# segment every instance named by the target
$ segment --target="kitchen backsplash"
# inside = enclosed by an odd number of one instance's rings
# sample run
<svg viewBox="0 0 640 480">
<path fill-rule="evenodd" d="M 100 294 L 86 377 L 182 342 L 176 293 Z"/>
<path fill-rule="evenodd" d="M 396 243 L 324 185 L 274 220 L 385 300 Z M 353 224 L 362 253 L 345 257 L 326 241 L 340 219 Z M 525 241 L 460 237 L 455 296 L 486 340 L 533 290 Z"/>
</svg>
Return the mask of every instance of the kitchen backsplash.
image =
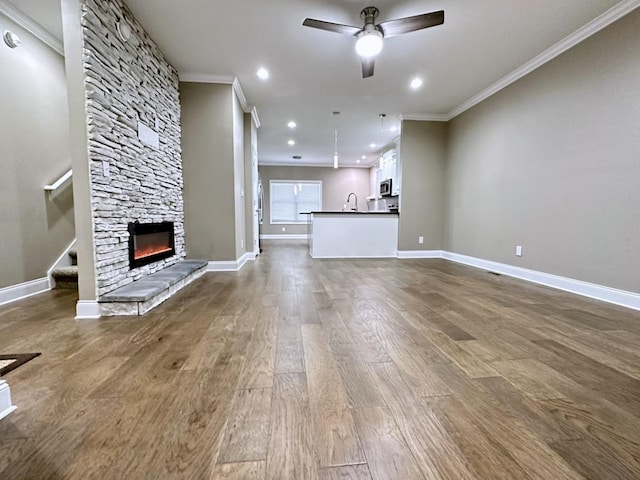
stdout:
<svg viewBox="0 0 640 480">
<path fill-rule="evenodd" d="M 391 196 L 377 199 L 371 199 L 367 201 L 367 206 L 369 211 L 388 211 L 397 210 L 399 203 L 399 196 Z"/>
</svg>

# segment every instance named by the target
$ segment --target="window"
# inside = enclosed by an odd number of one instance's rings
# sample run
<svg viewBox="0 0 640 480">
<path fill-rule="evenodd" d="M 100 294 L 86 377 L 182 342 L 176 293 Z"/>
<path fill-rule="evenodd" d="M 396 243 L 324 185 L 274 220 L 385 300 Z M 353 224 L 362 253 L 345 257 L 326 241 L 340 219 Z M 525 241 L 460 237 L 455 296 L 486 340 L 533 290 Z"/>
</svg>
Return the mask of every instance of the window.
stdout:
<svg viewBox="0 0 640 480">
<path fill-rule="evenodd" d="M 322 181 L 296 181 L 270 180 L 270 224 L 284 224 L 307 223 L 306 215 L 302 215 L 301 212 L 318 211 L 322 209 Z"/>
</svg>

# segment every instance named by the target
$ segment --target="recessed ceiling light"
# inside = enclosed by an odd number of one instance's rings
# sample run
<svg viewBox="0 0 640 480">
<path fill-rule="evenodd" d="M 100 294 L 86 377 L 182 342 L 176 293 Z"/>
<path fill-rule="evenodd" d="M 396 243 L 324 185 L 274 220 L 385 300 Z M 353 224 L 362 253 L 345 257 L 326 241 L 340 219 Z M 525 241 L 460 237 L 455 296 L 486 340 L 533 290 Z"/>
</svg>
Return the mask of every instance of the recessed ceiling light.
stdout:
<svg viewBox="0 0 640 480">
<path fill-rule="evenodd" d="M 411 80 L 410 85 L 411 88 L 415 90 L 419 89 L 423 84 L 423 80 L 421 78 L 417 77 L 415 77 L 415 78 Z"/>
<path fill-rule="evenodd" d="M 287 141 L 288 145 L 292 146 L 295 145 L 295 141 L 292 139 L 291 139 Z"/>
<path fill-rule="evenodd" d="M 3 34 L 3 38 L 6 45 L 11 48 L 15 48 L 19 46 L 21 44 L 21 40 L 19 36 L 16 34 L 10 31 L 4 31 Z"/>
<path fill-rule="evenodd" d="M 376 146 L 376 144 L 374 143 L 372 143 L 368 146 L 371 148 L 375 148 Z"/>
<path fill-rule="evenodd" d="M 360 159 L 357 159 L 356 162 L 357 163 L 359 164 L 361 161 Z"/>
<path fill-rule="evenodd" d="M 399 129 L 395 126 L 392 126 L 390 129 L 391 132 L 395 132 Z"/>
<path fill-rule="evenodd" d="M 297 126 L 296 122 L 292 121 L 291 121 L 289 122 L 288 122 L 287 126 L 291 129 L 293 129 L 297 127 Z"/>
<path fill-rule="evenodd" d="M 366 155 L 362 155 L 361 158 L 363 160 L 365 160 L 367 158 Z"/>
<path fill-rule="evenodd" d="M 269 77 L 269 72 L 265 68 L 261 68 L 257 71 L 256 75 L 262 80 L 267 80 Z"/>
</svg>

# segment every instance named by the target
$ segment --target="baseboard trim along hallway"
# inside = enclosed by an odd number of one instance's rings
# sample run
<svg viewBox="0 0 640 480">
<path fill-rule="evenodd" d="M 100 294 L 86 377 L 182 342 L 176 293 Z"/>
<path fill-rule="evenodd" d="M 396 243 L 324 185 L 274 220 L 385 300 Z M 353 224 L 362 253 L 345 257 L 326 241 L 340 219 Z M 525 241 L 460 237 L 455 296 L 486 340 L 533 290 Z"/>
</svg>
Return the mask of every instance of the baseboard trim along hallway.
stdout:
<svg viewBox="0 0 640 480">
<path fill-rule="evenodd" d="M 640 310 L 640 294 L 622 290 L 551 274 L 519 267 L 463 255 L 449 252 L 443 251 L 442 258 L 455 262 L 539 284 L 572 293 L 636 310 Z"/>
<path fill-rule="evenodd" d="M 308 240 L 308 235 L 306 234 L 264 234 L 260 235 L 260 240 Z"/>
<path fill-rule="evenodd" d="M 421 259 L 443 258 L 443 250 L 418 250 L 416 251 L 397 251 L 397 258 L 402 259 Z"/>
<path fill-rule="evenodd" d="M 78 300 L 76 307 L 76 313 L 75 320 L 96 319 L 100 318 L 100 307 L 98 302 L 94 300 L 93 301 L 87 300 Z"/>
<path fill-rule="evenodd" d="M 416 251 L 398 251 L 397 258 L 402 259 L 427 259 L 440 258 L 527 281 L 583 296 L 640 311 L 640 294 L 560 276 L 538 271 L 464 255 L 441 250 L 418 250 Z"/>
<path fill-rule="evenodd" d="M 47 277 L 38 279 L 18 284 L 2 288 L 0 288 L 0 305 L 6 304 L 26 298 L 50 290 L 49 281 Z"/>
<path fill-rule="evenodd" d="M 247 252 L 236 261 L 208 261 L 207 272 L 239 271 L 248 261 L 254 261 L 257 256 L 257 252 Z"/>
</svg>

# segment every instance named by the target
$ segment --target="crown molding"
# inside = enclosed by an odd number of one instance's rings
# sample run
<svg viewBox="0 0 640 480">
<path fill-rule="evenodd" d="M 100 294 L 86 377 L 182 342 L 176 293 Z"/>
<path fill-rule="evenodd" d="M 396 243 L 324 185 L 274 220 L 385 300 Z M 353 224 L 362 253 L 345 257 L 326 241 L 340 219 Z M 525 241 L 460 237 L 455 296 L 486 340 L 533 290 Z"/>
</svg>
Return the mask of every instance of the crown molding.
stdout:
<svg viewBox="0 0 640 480">
<path fill-rule="evenodd" d="M 250 113 L 251 109 L 249 106 L 245 95 L 239 80 L 238 77 L 235 77 L 232 83 L 233 90 L 234 90 L 240 103 L 242 108 L 245 113 Z"/>
<path fill-rule="evenodd" d="M 179 73 L 179 79 L 181 82 L 204 83 L 209 83 L 231 85 L 241 105 L 242 109 L 245 113 L 251 113 L 253 119 L 256 124 L 256 128 L 259 128 L 260 124 L 256 109 L 251 105 L 248 104 L 246 97 L 238 77 L 229 75 L 218 75 L 194 73 L 190 73 Z"/>
<path fill-rule="evenodd" d="M 321 164 L 315 163 L 309 163 L 305 164 L 289 162 L 269 162 L 267 163 L 259 161 L 258 164 L 259 167 L 303 167 L 326 168 L 334 168 L 332 163 Z M 371 167 L 371 164 L 367 165 L 368 164 L 345 165 L 339 165 L 339 169 L 348 168 L 360 168 L 367 169 Z"/>
<path fill-rule="evenodd" d="M 258 114 L 257 110 L 254 106 L 253 109 L 251 111 L 251 116 L 254 123 L 256 129 L 260 128 L 261 124 Z"/>
<path fill-rule="evenodd" d="M 237 77 L 229 75 L 216 75 L 208 74 L 192 73 L 186 72 L 188 73 L 179 73 L 179 78 L 181 82 L 206 83 L 227 84 L 232 85 Z"/>
<path fill-rule="evenodd" d="M 56 37 L 49 32 L 23 12 L 4 0 L 0 0 L 0 12 L 17 24 L 28 31 L 59 54 L 64 57 L 64 50 L 63 43 Z"/>
<path fill-rule="evenodd" d="M 428 121 L 445 122 L 450 119 L 448 114 L 402 114 L 397 117 L 400 121 L 408 120 L 411 121 Z"/>
<path fill-rule="evenodd" d="M 486 89 L 475 95 L 452 110 L 446 116 L 449 121 L 503 89 L 560 55 L 629 13 L 640 6 L 640 0 L 626 0 L 619 3 L 593 20 L 577 30 L 537 56 L 501 79 Z"/>
</svg>

